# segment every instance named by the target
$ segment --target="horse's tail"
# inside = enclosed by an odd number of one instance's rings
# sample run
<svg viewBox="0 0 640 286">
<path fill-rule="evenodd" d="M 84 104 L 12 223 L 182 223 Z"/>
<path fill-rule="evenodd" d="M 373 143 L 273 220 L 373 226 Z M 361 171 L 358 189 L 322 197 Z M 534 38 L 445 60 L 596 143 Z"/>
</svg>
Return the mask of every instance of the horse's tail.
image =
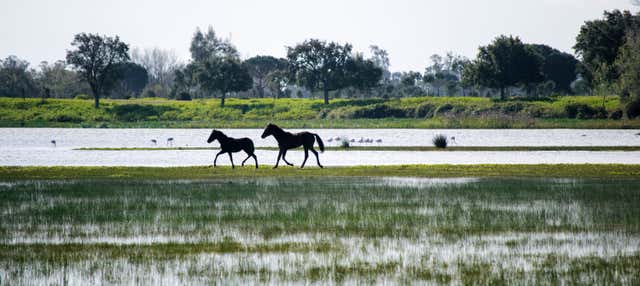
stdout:
<svg viewBox="0 0 640 286">
<path fill-rule="evenodd" d="M 316 140 L 317 141 L 321 152 L 324 152 L 324 144 L 319 135 L 315 134 L 312 134 L 315 136 Z"/>
</svg>

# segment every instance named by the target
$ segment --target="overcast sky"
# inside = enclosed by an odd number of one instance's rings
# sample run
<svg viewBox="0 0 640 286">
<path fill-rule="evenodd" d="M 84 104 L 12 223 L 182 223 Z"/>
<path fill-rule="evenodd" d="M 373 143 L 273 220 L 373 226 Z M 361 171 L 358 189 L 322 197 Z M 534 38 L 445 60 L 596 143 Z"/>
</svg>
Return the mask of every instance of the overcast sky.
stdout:
<svg viewBox="0 0 640 286">
<path fill-rule="evenodd" d="M 63 59 L 74 34 L 84 32 L 117 35 L 132 47 L 173 49 L 182 60 L 189 60 L 188 46 L 195 28 L 212 26 L 219 35 L 231 38 L 244 59 L 256 55 L 285 56 L 285 48 L 309 38 L 315 38 L 352 43 L 357 51 L 367 52 L 370 44 L 378 45 L 389 52 L 393 71 L 412 70 L 422 71 L 429 62 L 429 55 L 448 51 L 474 58 L 478 45 L 484 45 L 500 34 L 518 35 L 526 42 L 547 44 L 564 51 L 573 53 L 572 47 L 580 27 L 584 21 L 602 17 L 603 10 L 624 9 L 637 12 L 639 7 L 633 6 L 630 0 L 442 0 L 437 1 L 423 0 L 324 0 L 320 1 L 300 0 L 188 0 L 174 1 L 150 0 L 0 0 L 0 58 L 14 54 L 35 64 L 43 60 L 52 61 Z"/>
</svg>

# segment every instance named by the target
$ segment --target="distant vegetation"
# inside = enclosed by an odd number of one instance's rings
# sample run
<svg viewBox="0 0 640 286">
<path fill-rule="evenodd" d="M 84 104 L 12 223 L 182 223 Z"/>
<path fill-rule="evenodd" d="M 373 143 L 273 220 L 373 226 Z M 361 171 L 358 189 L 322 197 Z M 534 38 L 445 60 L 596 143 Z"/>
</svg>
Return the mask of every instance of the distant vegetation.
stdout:
<svg viewBox="0 0 640 286">
<path fill-rule="evenodd" d="M 217 127 L 263 127 L 269 122 L 277 122 L 289 128 L 296 127 L 381 128 L 388 127 L 409 128 L 414 127 L 429 128 L 609 128 L 640 127 L 640 120 L 629 120 L 622 117 L 619 98 L 614 96 L 607 97 L 604 109 L 600 98 L 589 96 L 566 96 L 536 100 L 498 100 L 474 97 L 417 97 L 387 100 L 381 99 L 338 99 L 325 106 L 322 100 L 300 99 L 229 99 L 223 109 L 217 99 L 202 99 L 190 101 L 176 101 L 154 98 L 131 100 L 105 100 L 97 111 L 90 100 L 71 99 L 53 99 L 42 102 L 37 99 L 22 99 L 0 98 L 0 126 L 24 126 L 103 127 L 198 127 L 202 128 Z"/>
<path fill-rule="evenodd" d="M 29 63 L 12 55 L 0 61 L 0 97 L 26 98 L 37 97 L 41 101 L 3 101 L 2 108 L 7 109 L 0 119 L 10 126 L 20 122 L 29 125 L 39 122 L 77 123 L 154 122 L 158 126 L 166 126 L 165 122 L 202 122 L 212 120 L 308 120 L 313 127 L 325 124 L 312 121 L 330 119 L 328 126 L 341 125 L 340 120 L 366 120 L 386 118 L 421 120 L 439 119 L 444 122 L 430 126 L 464 127 L 530 127 L 541 119 L 633 119 L 640 115 L 640 15 L 625 11 L 605 11 L 603 18 L 585 22 L 578 34 L 574 48 L 577 57 L 542 44 L 526 43 L 516 36 L 501 34 L 488 44 L 479 47 L 477 56 L 472 59 L 450 53 L 432 56 L 424 71 L 410 71 L 391 73 L 389 54 L 382 48 L 372 45 L 368 56 L 354 50 L 351 44 L 309 39 L 286 48 L 286 58 L 261 55 L 243 60 L 231 40 L 218 37 L 211 26 L 205 32 L 197 28 L 190 42 L 191 59 L 186 63 L 179 62 L 173 53 L 159 49 L 132 50 L 116 36 L 80 33 L 75 36 L 65 60 L 50 64 L 43 61 L 38 70 L 30 68 Z M 131 99 L 148 97 L 152 99 L 126 102 L 107 102 L 103 111 L 87 109 L 85 102 L 48 100 L 52 98 L 94 98 L 94 107 L 98 109 L 101 98 Z M 312 98 L 308 101 L 278 100 L 225 101 L 228 98 L 266 98 Z M 560 95 L 599 95 L 602 101 L 580 97 L 565 99 Z M 212 99 L 222 108 L 216 108 L 211 100 L 191 104 L 180 101 Z M 157 97 L 178 100 L 178 102 L 157 101 Z M 255 123 L 239 122 L 235 126 L 248 126 Z M 501 98 L 495 102 L 482 97 Z M 380 126 L 398 126 L 382 122 Z M 416 121 L 407 126 L 419 126 Z M 438 98 L 427 99 L 423 96 L 433 96 Z M 323 98 L 322 105 L 315 98 Z M 621 128 L 625 124 L 612 124 Z"/>
</svg>

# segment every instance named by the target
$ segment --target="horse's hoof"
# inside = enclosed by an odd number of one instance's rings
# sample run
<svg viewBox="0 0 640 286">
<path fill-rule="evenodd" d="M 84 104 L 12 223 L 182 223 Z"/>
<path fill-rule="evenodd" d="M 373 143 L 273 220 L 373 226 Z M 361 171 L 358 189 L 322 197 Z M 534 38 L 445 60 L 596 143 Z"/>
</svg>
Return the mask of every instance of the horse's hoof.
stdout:
<svg viewBox="0 0 640 286">
<path fill-rule="evenodd" d="M 275 166 L 271 169 L 277 169 L 277 166 Z"/>
</svg>

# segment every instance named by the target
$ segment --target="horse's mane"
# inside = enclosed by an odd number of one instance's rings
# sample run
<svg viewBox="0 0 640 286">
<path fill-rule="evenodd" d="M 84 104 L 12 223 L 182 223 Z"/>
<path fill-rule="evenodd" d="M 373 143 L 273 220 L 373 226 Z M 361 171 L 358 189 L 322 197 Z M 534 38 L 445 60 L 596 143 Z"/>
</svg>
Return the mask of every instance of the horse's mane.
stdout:
<svg viewBox="0 0 640 286">
<path fill-rule="evenodd" d="M 284 129 L 283 129 L 278 126 L 274 124 L 270 123 L 269 125 L 268 123 L 268 128 L 270 128 L 274 130 L 275 131 L 274 133 L 275 135 L 275 132 L 280 133 L 280 134 L 285 133 Z"/>
<path fill-rule="evenodd" d="M 211 132 L 217 134 L 217 137 L 224 139 L 230 138 L 228 136 L 221 131 L 217 130 L 213 130 L 213 132 Z"/>
</svg>

